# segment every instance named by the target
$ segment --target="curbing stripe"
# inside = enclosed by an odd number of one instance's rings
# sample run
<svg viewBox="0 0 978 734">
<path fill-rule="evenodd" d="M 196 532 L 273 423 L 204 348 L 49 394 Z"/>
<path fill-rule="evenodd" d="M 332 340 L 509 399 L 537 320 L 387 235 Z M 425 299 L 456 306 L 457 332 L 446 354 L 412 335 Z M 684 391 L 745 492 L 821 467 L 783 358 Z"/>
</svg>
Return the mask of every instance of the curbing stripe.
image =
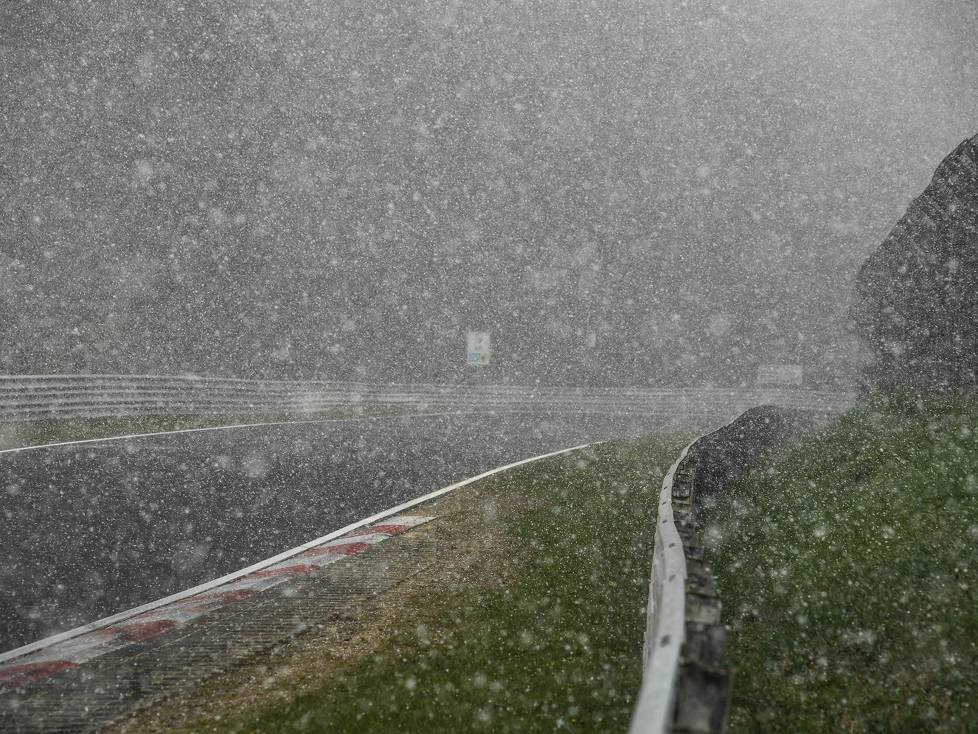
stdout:
<svg viewBox="0 0 978 734">
<path fill-rule="evenodd" d="M 431 519 L 396 515 L 406 510 L 478 481 L 523 465 L 584 449 L 603 442 L 597 442 L 559 450 L 525 459 L 492 469 L 383 511 L 248 567 L 189 589 L 0 654 L 0 693 L 4 690 L 4 681 L 24 679 L 12 671 L 27 666 L 32 669 L 35 663 L 43 670 L 45 665 L 54 673 L 60 664 L 73 666 L 130 643 L 121 640 L 118 632 L 126 626 L 119 624 L 129 620 L 138 623 L 167 619 L 181 624 L 205 612 L 225 605 L 223 595 L 243 591 L 258 592 L 288 580 L 287 576 L 268 578 L 256 576 L 257 572 L 296 565 L 293 559 L 306 551 L 329 545 L 340 538 L 340 546 L 355 538 L 356 542 L 371 544 L 398 532 L 397 528 L 413 527 Z M 302 558 L 311 564 L 326 565 L 345 557 L 327 552 L 316 559 Z M 381 520 L 388 520 L 383 526 L 367 527 Z M 224 587 L 215 594 L 203 594 Z M 10 665 L 1 665 L 14 660 L 18 661 Z M 382 529 L 396 532 L 374 532 Z M 214 598 L 214 604 L 207 603 L 210 598 Z"/>
<path fill-rule="evenodd" d="M 103 627 L 85 632 L 18 657 L 12 664 L 0 665 L 0 690 L 22 687 L 62 671 L 64 662 L 73 667 L 132 643 L 145 641 L 166 633 L 198 617 L 252 597 L 257 593 L 337 562 L 346 556 L 361 552 L 387 539 L 433 519 L 419 516 L 398 516 L 384 526 L 366 528 L 371 531 L 383 528 L 383 532 L 364 533 L 355 531 L 339 540 L 354 540 L 341 545 L 326 544 L 327 553 L 297 564 L 291 559 L 245 575 L 216 591 L 205 591 Z M 305 552 L 321 550 L 317 547 Z"/>
<path fill-rule="evenodd" d="M 51 660 L 13 665 L 0 668 L 0 690 L 7 688 L 21 688 L 60 672 L 78 667 L 75 663 L 64 660 Z"/>
</svg>

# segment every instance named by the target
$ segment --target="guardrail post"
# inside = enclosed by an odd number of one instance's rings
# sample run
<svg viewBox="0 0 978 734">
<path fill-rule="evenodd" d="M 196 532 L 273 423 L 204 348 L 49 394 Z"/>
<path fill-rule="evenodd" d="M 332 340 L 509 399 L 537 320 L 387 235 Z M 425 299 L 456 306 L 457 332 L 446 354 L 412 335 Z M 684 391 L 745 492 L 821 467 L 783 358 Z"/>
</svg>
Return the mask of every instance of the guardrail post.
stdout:
<svg viewBox="0 0 978 734">
<path fill-rule="evenodd" d="M 703 562 L 703 547 L 696 543 L 687 544 L 686 637 L 681 654 L 677 701 L 673 732 L 684 734 L 721 734 L 725 732 L 732 694 L 732 673 L 724 668 L 722 662 L 727 634 L 721 623 L 721 604 L 713 576 Z"/>
<path fill-rule="evenodd" d="M 697 517 L 697 502 L 703 482 L 709 478 L 702 465 L 703 456 L 694 445 L 677 468 L 673 478 L 672 497 L 676 526 L 682 540 L 687 566 L 685 594 L 685 639 L 681 651 L 676 690 L 676 705 L 671 731 L 677 734 L 721 734 L 725 731 L 732 693 L 732 674 L 721 666 L 727 631 L 721 626 L 721 604 L 714 578 L 705 563 Z"/>
<path fill-rule="evenodd" d="M 730 672 L 704 665 L 694 660 L 686 660 L 681 664 L 679 686 L 682 693 L 677 702 L 677 708 L 672 733 L 677 734 L 724 734 L 727 730 L 727 722 L 732 694 L 733 677 Z"/>
</svg>

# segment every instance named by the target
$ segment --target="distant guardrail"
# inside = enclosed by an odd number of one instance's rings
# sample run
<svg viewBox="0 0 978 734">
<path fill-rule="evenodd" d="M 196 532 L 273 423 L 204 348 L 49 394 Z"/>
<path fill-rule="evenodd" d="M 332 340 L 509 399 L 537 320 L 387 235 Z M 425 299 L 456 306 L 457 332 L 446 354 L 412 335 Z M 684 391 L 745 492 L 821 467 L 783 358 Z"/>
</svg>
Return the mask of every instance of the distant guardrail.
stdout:
<svg viewBox="0 0 978 734">
<path fill-rule="evenodd" d="M 207 416 L 243 414 L 313 415 L 336 409 L 389 409 L 423 411 L 539 411 L 660 415 L 664 418 L 680 415 L 697 424 L 767 402 L 781 406 L 835 411 L 844 409 L 855 399 L 852 392 L 794 388 L 765 389 L 741 388 L 579 388 L 514 385 L 478 385 L 374 384 L 316 381 L 273 381 L 187 376 L 85 375 L 0 375 L 0 420 L 15 421 L 55 418 L 130 417 L 152 415 L 184 415 Z"/>
</svg>

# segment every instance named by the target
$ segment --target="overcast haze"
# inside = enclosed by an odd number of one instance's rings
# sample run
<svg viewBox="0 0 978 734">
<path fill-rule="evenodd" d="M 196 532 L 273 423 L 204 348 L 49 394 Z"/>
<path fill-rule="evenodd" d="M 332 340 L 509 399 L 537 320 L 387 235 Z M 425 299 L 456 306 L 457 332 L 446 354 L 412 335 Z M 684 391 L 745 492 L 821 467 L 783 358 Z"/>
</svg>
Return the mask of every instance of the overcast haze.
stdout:
<svg viewBox="0 0 978 734">
<path fill-rule="evenodd" d="M 484 380 L 562 384 L 736 384 L 753 379 L 758 363 L 801 363 L 815 383 L 849 383 L 857 354 L 845 322 L 851 286 L 863 258 L 877 246 L 947 152 L 978 130 L 978 7 L 972 0 L 681 2 L 280 2 L 249 0 L 82 2 L 6 0 L 0 7 L 0 361 L 0 371 L 13 373 L 118 372 L 449 382 L 465 379 L 465 330 L 490 330 L 495 351 Z"/>
</svg>

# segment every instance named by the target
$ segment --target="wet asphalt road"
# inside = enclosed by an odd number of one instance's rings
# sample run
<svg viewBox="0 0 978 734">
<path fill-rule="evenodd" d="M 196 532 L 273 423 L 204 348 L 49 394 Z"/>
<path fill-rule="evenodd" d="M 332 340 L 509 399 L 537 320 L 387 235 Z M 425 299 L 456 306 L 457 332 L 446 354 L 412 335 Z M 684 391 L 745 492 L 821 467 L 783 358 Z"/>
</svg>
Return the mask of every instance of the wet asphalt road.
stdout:
<svg viewBox="0 0 978 734">
<path fill-rule="evenodd" d="M 0 652 L 207 581 L 325 534 L 381 510 L 499 465 L 582 443 L 654 432 L 654 421 L 631 418 L 457 415 L 447 416 L 387 418 L 185 433 L 67 446 L 0 455 L 0 554 Z"/>
</svg>

